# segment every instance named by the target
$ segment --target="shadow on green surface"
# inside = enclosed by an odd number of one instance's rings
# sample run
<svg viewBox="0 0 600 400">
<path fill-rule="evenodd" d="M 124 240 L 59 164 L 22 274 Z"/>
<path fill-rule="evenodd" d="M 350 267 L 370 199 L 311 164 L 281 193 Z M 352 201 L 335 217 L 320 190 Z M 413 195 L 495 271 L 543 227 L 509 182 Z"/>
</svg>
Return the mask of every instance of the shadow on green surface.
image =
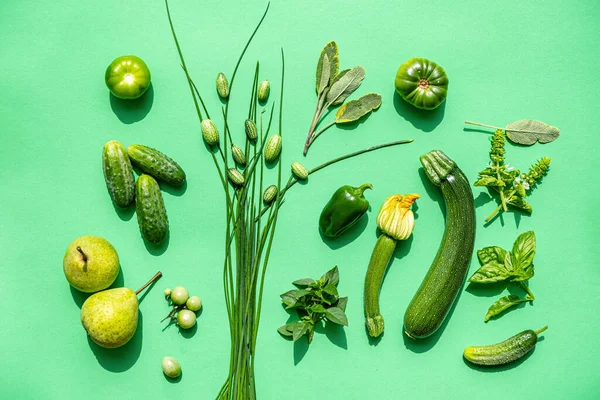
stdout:
<svg viewBox="0 0 600 400">
<path fill-rule="evenodd" d="M 132 339 L 122 347 L 111 349 L 104 348 L 98 345 L 88 336 L 88 342 L 91 349 L 102 367 L 111 372 L 118 373 L 129 370 L 136 362 L 140 355 L 142 346 L 143 330 L 143 319 L 141 311 L 139 311 L 138 327 Z"/>
<path fill-rule="evenodd" d="M 336 250 L 343 247 L 352 242 L 360 236 L 364 231 L 368 225 L 369 217 L 367 213 L 359 219 L 354 225 L 349 228 L 338 237 L 332 238 L 326 236 L 322 234 L 321 230 L 317 226 L 317 230 L 323 242 L 333 250 Z"/>
<path fill-rule="evenodd" d="M 109 94 L 110 104 L 113 112 L 118 117 L 120 121 L 126 124 L 131 124 L 142 120 L 149 112 L 152 107 L 154 95 L 153 85 L 152 83 L 147 90 L 140 98 L 131 100 L 132 99 L 122 99 L 115 97 L 110 91 Z"/>
<path fill-rule="evenodd" d="M 483 312 L 487 313 L 487 309 L 493 304 L 493 302 L 504 296 L 504 290 L 507 290 L 511 295 L 515 295 L 524 299 L 527 293 L 518 284 L 505 282 L 497 282 L 499 283 L 487 284 L 476 284 L 470 283 L 465 290 L 466 291 L 479 297 L 494 298 L 492 301 L 485 305 L 485 310 L 482 308 L 482 316 L 486 316 Z M 527 302 L 523 302 L 509 308 L 498 315 L 489 319 L 492 321 L 501 317 L 513 311 L 524 307 L 528 305 L 534 306 L 533 302 L 529 301 Z"/>
<path fill-rule="evenodd" d="M 170 231 L 168 231 L 166 236 L 164 240 L 162 242 L 158 243 L 152 243 L 148 241 L 142 237 L 145 246 L 147 250 L 151 255 L 155 256 L 159 256 L 163 254 L 167 249 L 169 245 L 170 239 Z"/>
<path fill-rule="evenodd" d="M 419 174 L 422 181 L 427 194 L 431 199 L 437 202 L 440 209 L 445 219 L 446 215 L 446 208 L 444 199 L 442 194 L 440 188 L 433 184 L 429 179 L 423 168 L 419 168 Z M 418 203 L 418 199 L 414 204 Z M 415 214 L 415 220 L 417 217 Z"/>
<path fill-rule="evenodd" d="M 188 180 L 184 181 L 182 185 L 178 187 L 173 186 L 163 182 L 161 183 L 160 184 L 160 188 L 165 192 L 173 196 L 179 197 L 183 195 L 186 192 L 187 188 L 187 181 Z"/>
<path fill-rule="evenodd" d="M 180 382 L 183 376 L 183 370 L 180 375 L 176 378 L 172 378 L 168 377 L 165 375 L 165 379 L 170 383 L 176 383 Z"/>
<path fill-rule="evenodd" d="M 132 204 L 125 208 L 122 208 L 118 206 L 113 202 L 113 206 L 114 208 L 116 213 L 122 221 L 129 221 L 133 216 L 135 212 L 135 204 Z"/>
<path fill-rule="evenodd" d="M 344 327 L 344 326 L 328 322 L 317 325 L 315 328 L 315 332 L 323 334 L 329 339 L 331 343 L 343 349 L 347 350 L 348 348 L 346 333 Z"/>
<path fill-rule="evenodd" d="M 416 128 L 426 132 L 431 132 L 440 124 L 444 116 L 447 99 L 437 108 L 433 110 L 424 110 L 416 108 L 401 98 L 401 96 L 394 90 L 393 100 L 394 106 L 398 114 L 413 125 Z"/>
<path fill-rule="evenodd" d="M 72 297 L 77 306 L 81 309 L 82 306 L 86 299 L 92 295 L 92 293 L 85 293 L 80 291 L 69 285 Z M 123 287 L 124 281 L 123 269 L 120 266 L 119 270 L 119 274 L 113 283 L 108 289 Z"/>
<path fill-rule="evenodd" d="M 493 199 L 489 194 L 484 192 L 480 192 L 478 196 L 474 199 L 474 204 L 476 208 L 479 208 L 492 201 Z"/>
<path fill-rule="evenodd" d="M 473 364 L 468 361 L 463 357 L 463 361 L 470 369 L 482 372 L 489 373 L 496 373 L 505 371 L 510 370 L 517 367 L 527 360 L 535 351 L 535 347 L 521 358 L 517 360 L 507 364 L 496 366 L 482 366 Z"/>
<path fill-rule="evenodd" d="M 181 336 L 187 339 L 189 339 L 193 337 L 196 333 L 198 329 L 198 323 L 196 323 L 192 328 L 188 329 L 183 329 L 179 328 L 179 332 Z"/>
</svg>

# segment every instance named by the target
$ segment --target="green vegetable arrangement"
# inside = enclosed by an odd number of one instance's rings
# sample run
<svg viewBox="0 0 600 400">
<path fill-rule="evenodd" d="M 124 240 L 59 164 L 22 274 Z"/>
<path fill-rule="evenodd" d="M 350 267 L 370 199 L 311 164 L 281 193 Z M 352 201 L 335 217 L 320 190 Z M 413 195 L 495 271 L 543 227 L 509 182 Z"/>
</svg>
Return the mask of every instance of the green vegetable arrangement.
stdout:
<svg viewBox="0 0 600 400">
<path fill-rule="evenodd" d="M 235 94 L 234 87 L 238 68 L 248 47 L 267 14 L 268 6 L 241 53 L 228 84 L 229 93 L 220 112 L 223 120 L 223 133 L 222 140 L 216 125 L 210 116 L 200 92 L 191 77 L 175 32 L 169 9 L 168 0 L 164 0 L 173 37 L 198 116 L 201 131 L 223 188 L 225 199 L 225 249 L 223 269 L 223 287 L 230 328 L 231 342 L 229 374 L 217 396 L 218 399 L 255 399 L 256 395 L 254 360 L 265 278 L 281 204 L 287 191 L 300 180 L 306 179 L 312 174 L 335 163 L 355 156 L 386 147 L 409 143 L 413 140 L 405 140 L 375 146 L 336 158 L 309 170 L 297 162 L 292 164 L 289 178 L 285 184 L 282 179 L 283 103 L 285 63 L 283 48 L 281 52 L 281 89 L 279 97 L 278 128 L 277 133 L 270 136 L 275 105 L 271 105 L 267 123 L 263 119 L 264 110 L 258 113 L 258 105 L 268 101 L 269 83 L 258 83 L 259 69 L 258 62 L 255 70 L 248 115 L 244 123 L 245 137 L 239 141 L 243 146 L 234 145 L 228 114 L 230 103 Z M 268 186 L 263 180 L 265 164 L 276 167 L 277 182 Z M 265 205 L 260 205 L 264 198 Z M 230 148 L 231 152 L 223 150 Z"/>
<path fill-rule="evenodd" d="M 293 338 L 294 343 L 306 334 L 309 345 L 312 341 L 315 326 L 319 326 L 324 319 L 338 325 L 348 326 L 348 321 L 345 312 L 348 297 L 339 297 L 337 288 L 339 281 L 339 273 L 337 265 L 316 281 L 310 278 L 301 279 L 293 282 L 299 289 L 289 291 L 280 295 L 286 309 L 296 309 L 300 321 L 288 323 L 278 328 L 278 332 L 285 337 Z"/>
<path fill-rule="evenodd" d="M 508 295 L 501 298 L 494 303 L 489 309 L 484 319 L 485 323 L 491 318 L 497 316 L 506 310 L 520 303 L 535 300 L 534 296 L 526 282 L 534 276 L 534 269 L 533 260 L 536 250 L 536 238 L 534 232 L 530 231 L 522 234 L 515 240 L 512 251 L 508 251 L 496 246 L 486 247 L 477 251 L 478 260 L 482 266 L 469 278 L 469 282 L 479 284 L 489 284 L 499 282 L 516 282 L 527 294 L 525 298 L 520 298 L 515 295 Z"/>
</svg>

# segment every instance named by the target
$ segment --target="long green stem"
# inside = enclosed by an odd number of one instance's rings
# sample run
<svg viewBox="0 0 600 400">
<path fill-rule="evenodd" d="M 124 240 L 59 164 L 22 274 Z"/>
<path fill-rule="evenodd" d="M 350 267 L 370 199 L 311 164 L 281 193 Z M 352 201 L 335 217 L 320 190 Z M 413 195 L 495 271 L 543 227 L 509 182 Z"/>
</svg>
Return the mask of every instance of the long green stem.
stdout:
<svg viewBox="0 0 600 400">
<path fill-rule="evenodd" d="M 505 203 L 501 203 L 485 220 L 486 223 L 490 221 L 503 207 L 503 204 Z M 505 197 L 508 199 L 509 199 L 516 193 L 516 189 L 514 189 Z M 500 191 L 500 192 L 502 196 L 502 191 Z"/>
<path fill-rule="evenodd" d="M 533 294 L 526 283 L 522 281 L 521 280 L 520 284 L 523 289 L 528 293 L 528 296 L 529 298 L 525 300 L 531 301 L 535 300 L 535 298 Z"/>
<path fill-rule="evenodd" d="M 467 120 L 464 122 L 467 124 L 484 127 L 497 130 L 502 130 L 506 131 L 507 129 L 506 127 L 501 127 L 490 125 L 480 123 Z M 542 132 L 536 131 L 517 129 L 509 129 L 512 132 L 529 133 L 538 134 Z"/>
</svg>

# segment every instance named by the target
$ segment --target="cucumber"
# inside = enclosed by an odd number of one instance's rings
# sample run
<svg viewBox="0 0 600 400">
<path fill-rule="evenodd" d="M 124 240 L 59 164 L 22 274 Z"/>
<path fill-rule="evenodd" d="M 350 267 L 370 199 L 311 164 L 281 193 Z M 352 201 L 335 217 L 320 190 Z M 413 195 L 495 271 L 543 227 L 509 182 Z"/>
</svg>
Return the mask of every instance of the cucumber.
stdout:
<svg viewBox="0 0 600 400">
<path fill-rule="evenodd" d="M 425 338 L 433 334 L 440 326 L 446 317 L 464 283 L 473 251 L 475 234 L 475 212 L 473 195 L 468 180 L 456 164 L 441 151 L 437 150 L 421 156 L 420 160 L 429 179 L 441 189 L 446 205 L 446 225 L 442 241 L 434 260 L 423 281 L 408 307 L 404 317 L 404 329 L 406 334 L 413 339 Z"/>
<path fill-rule="evenodd" d="M 163 199 L 161 193 L 160 188 L 156 180 L 149 175 L 143 174 L 138 179 L 136 185 L 136 213 L 141 234 L 148 242 L 155 243 L 159 243 L 163 241 L 168 232 L 168 221 Z"/>
<path fill-rule="evenodd" d="M 132 166 L 126 150 L 122 144 L 114 140 L 106 143 L 103 148 L 102 155 L 102 166 L 106 184 L 112 200 L 118 207 L 124 208 L 133 202 L 135 194 L 135 181 Z"/>
<path fill-rule="evenodd" d="M 545 331 L 548 327 L 546 326 L 536 331 L 530 330 L 523 331 L 500 343 L 486 346 L 470 346 L 465 349 L 463 355 L 465 359 L 474 364 L 486 366 L 492 366 L 506 364 L 514 361 L 522 357 L 532 350 L 538 341 L 539 334 Z"/>
<path fill-rule="evenodd" d="M 135 144 L 128 147 L 128 154 L 132 163 L 146 173 L 157 179 L 174 186 L 181 186 L 184 182 L 186 178 L 185 173 L 178 163 L 163 153 L 153 148 L 138 144 Z"/>
</svg>

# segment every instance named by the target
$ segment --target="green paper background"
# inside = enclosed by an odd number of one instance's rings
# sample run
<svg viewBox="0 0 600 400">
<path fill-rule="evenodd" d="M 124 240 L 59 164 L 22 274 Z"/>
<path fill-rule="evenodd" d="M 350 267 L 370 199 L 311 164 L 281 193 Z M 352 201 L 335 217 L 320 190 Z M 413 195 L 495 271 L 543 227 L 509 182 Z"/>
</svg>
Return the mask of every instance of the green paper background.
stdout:
<svg viewBox="0 0 600 400">
<path fill-rule="evenodd" d="M 600 301 L 598 225 L 597 133 L 600 121 L 596 91 L 600 9 L 599 1 L 431 1 L 426 4 L 404 1 L 340 2 L 276 0 L 241 66 L 231 101 L 232 130 L 241 142 L 255 60 L 261 60 L 260 78 L 272 81 L 272 101 L 280 91 L 280 46 L 286 50 L 283 166 L 300 159 L 309 168 L 338 155 L 388 141 L 413 138 L 414 143 L 368 154 L 323 170 L 290 191 L 280 217 L 266 282 L 256 362 L 258 396 L 262 399 L 304 399 L 321 396 L 331 399 L 400 398 L 452 399 L 479 396 L 497 400 L 511 395 L 537 399 L 593 399 L 600 395 L 597 305 Z M 197 120 L 169 28 L 162 0 L 72 2 L 67 0 L 10 1 L 0 4 L 0 94 L 1 157 L 0 236 L 2 308 L 0 398 L 37 399 L 80 398 L 214 398 L 228 371 L 229 337 L 222 288 L 224 210 L 222 188 L 201 139 Z M 421 175 L 418 155 L 440 148 L 456 161 L 472 182 L 488 161 L 489 133 L 465 129 L 464 119 L 499 125 L 523 118 L 538 119 L 559 127 L 563 133 L 555 143 L 525 147 L 507 145 L 507 160 L 523 170 L 544 154 L 552 158 L 551 172 L 532 196 L 533 216 L 509 213 L 484 228 L 483 220 L 495 207 L 484 190 L 474 187 L 477 209 L 476 249 L 493 244 L 509 248 L 519 233 L 534 229 L 537 236 L 536 275 L 530 286 L 537 300 L 484 325 L 486 308 L 501 295 L 499 290 L 463 291 L 448 324 L 430 340 L 413 344 L 402 333 L 403 313 L 438 250 L 444 227 L 440 193 Z M 142 300 L 139 331 L 126 348 L 105 351 L 89 342 L 79 321 L 79 308 L 85 297 L 70 288 L 60 266 L 66 246 L 75 238 L 88 233 L 105 237 L 118 249 L 123 272 L 116 284 L 137 288 L 160 269 L 164 276 Z M 189 175 L 185 190 L 163 189 L 170 222 L 170 241 L 156 250 L 143 244 L 133 210 L 115 212 L 103 180 L 100 157 L 102 145 L 111 139 L 154 146 L 177 160 Z M 262 1 L 172 0 L 172 14 L 190 70 L 214 115 L 220 111 L 213 80 L 219 71 L 230 76 L 240 51 L 267 3 Z M 383 107 L 365 120 L 344 129 L 333 127 L 314 143 L 306 159 L 300 154 L 315 105 L 314 72 L 320 49 L 331 39 L 338 42 L 342 69 L 363 64 L 368 74 L 354 97 L 372 91 L 383 94 Z M 376 236 L 376 213 L 388 194 L 421 193 L 413 239 L 400 245 L 382 288 L 381 305 L 386 324 L 385 336 L 376 346 L 370 343 L 364 330 L 362 304 L 363 279 Z M 349 296 L 347 329 L 323 329 L 308 348 L 304 340 L 295 345 L 281 338 L 275 330 L 288 319 L 278 297 L 294 279 L 319 276 L 335 264 L 341 269 L 340 294 Z M 423 113 L 405 104 L 394 92 L 393 82 L 398 65 L 414 55 L 429 58 L 442 65 L 450 76 L 449 96 L 442 108 Z M 355 229 L 337 242 L 324 242 L 316 229 L 319 212 L 337 186 L 370 182 L 375 188 L 366 194 L 373 208 Z M 460 354 L 467 345 L 495 343 L 527 328 L 537 329 L 547 324 L 549 328 L 531 356 L 516 365 L 481 372 L 466 365 Z M 135 107 L 111 99 L 102 79 L 106 67 L 117 56 L 134 53 L 146 61 L 154 79 L 151 91 Z M 161 289 L 183 284 L 205 303 L 194 334 L 180 334 L 176 327 L 159 322 L 169 311 Z M 184 371 L 181 381 L 172 384 L 163 377 L 159 361 L 167 354 L 179 359 Z M 479 266 L 474 256 L 470 274 Z"/>
</svg>

